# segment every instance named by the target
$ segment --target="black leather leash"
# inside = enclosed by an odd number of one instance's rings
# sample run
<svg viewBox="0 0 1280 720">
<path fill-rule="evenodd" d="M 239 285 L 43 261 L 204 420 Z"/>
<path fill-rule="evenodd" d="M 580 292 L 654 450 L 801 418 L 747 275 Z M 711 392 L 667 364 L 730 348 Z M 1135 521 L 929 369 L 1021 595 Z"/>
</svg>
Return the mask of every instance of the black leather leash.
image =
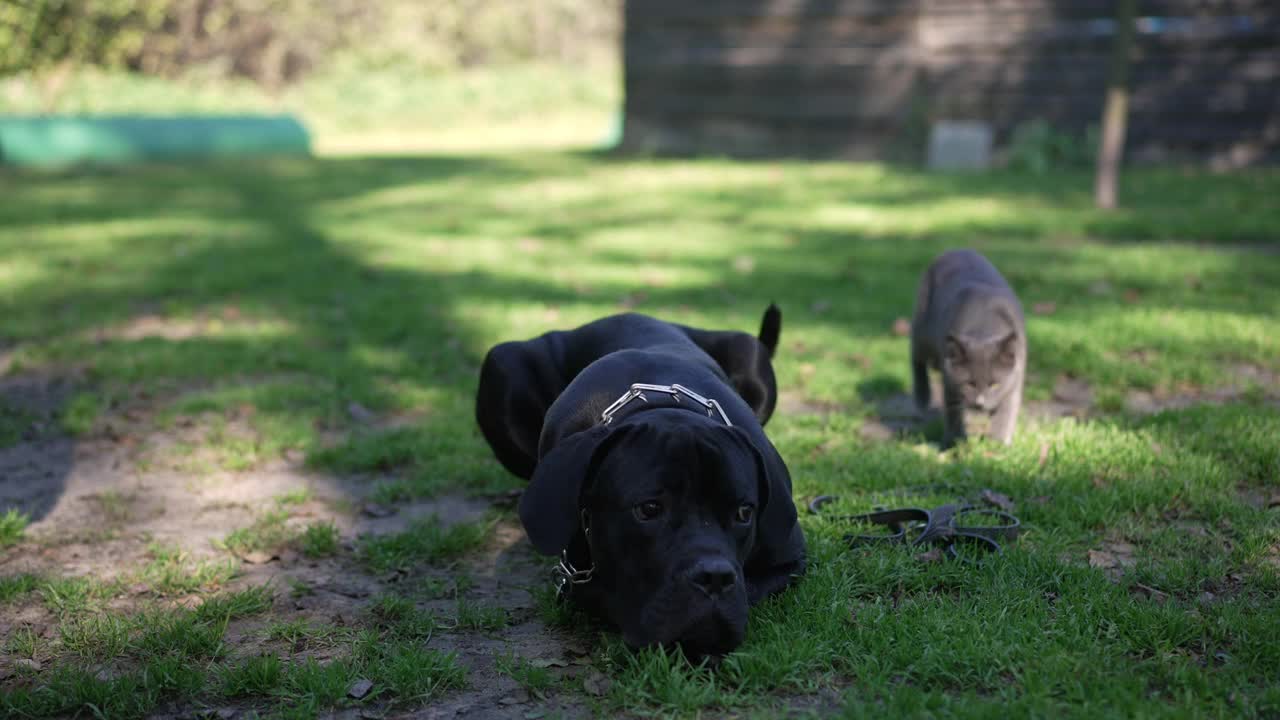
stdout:
<svg viewBox="0 0 1280 720">
<path fill-rule="evenodd" d="M 869 544 L 885 543 L 918 546 L 929 544 L 941 546 L 947 556 L 957 560 L 972 562 L 977 561 L 960 553 L 959 547 L 972 547 L 989 554 L 999 554 L 1003 551 L 999 541 L 1013 542 L 1021 530 L 1021 521 L 1010 513 L 979 506 L 966 502 L 944 504 L 931 510 L 913 507 L 873 511 L 865 514 L 832 517 L 852 523 L 884 526 L 889 532 L 876 534 L 850 533 L 845 535 L 843 540 L 851 547 Z M 836 496 L 824 495 L 815 497 L 808 505 L 809 513 L 820 515 L 823 506 L 835 500 Z M 1000 524 L 971 525 L 965 523 L 966 515 L 972 520 L 981 516 L 998 518 Z M 907 537 L 912 529 L 919 532 L 912 537 Z"/>
</svg>

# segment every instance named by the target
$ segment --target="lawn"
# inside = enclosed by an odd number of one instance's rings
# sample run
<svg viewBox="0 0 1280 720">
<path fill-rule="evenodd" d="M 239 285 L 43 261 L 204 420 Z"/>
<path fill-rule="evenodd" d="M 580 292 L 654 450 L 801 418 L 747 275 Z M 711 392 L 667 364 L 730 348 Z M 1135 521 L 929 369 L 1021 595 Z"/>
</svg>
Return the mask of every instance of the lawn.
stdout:
<svg viewBox="0 0 1280 720">
<path fill-rule="evenodd" d="M 941 176 L 875 165 L 625 159 L 574 151 L 266 160 L 0 176 L 0 498 L 30 516 L 0 516 L 0 709 L 10 717 L 210 712 L 308 717 L 349 706 L 380 713 L 436 709 L 530 718 L 592 714 L 929 716 L 1274 716 L 1280 712 L 1280 216 L 1280 175 L 1143 170 L 1126 176 L 1123 211 L 1092 211 L 1085 174 Z M 496 464 L 473 423 L 477 366 L 489 345 L 631 309 L 697 325 L 753 330 L 770 300 L 782 307 L 785 324 L 776 363 L 783 399 L 768 431 L 791 469 L 797 502 L 836 493 L 840 510 L 935 502 L 988 489 L 1009 497 L 1027 529 L 1015 545 L 978 567 L 936 560 L 901 547 L 845 547 L 839 521 L 805 515 L 811 570 L 797 586 L 754 610 L 745 646 L 712 667 L 656 651 L 628 652 L 616 637 L 551 602 L 546 562 L 528 550 L 509 502 L 519 484 Z M 895 321 L 910 315 L 918 273 L 945 247 L 979 248 L 1003 270 L 1028 309 L 1030 404 L 1011 448 L 978 440 L 943 455 L 931 443 L 939 428 L 899 432 L 895 414 L 908 387 L 907 343 Z"/>
</svg>

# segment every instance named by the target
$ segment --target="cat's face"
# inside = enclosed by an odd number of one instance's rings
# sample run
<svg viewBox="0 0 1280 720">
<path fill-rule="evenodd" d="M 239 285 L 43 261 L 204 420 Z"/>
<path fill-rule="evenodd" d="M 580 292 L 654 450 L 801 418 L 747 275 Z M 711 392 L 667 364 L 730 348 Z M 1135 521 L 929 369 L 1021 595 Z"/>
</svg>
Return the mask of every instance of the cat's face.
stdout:
<svg viewBox="0 0 1280 720">
<path fill-rule="evenodd" d="M 1016 366 L 1017 334 L 1012 332 L 1002 337 L 981 339 L 962 336 L 948 336 L 943 370 L 962 395 L 966 408 L 973 410 L 988 411 L 995 409 L 1015 381 L 1014 372 Z"/>
</svg>

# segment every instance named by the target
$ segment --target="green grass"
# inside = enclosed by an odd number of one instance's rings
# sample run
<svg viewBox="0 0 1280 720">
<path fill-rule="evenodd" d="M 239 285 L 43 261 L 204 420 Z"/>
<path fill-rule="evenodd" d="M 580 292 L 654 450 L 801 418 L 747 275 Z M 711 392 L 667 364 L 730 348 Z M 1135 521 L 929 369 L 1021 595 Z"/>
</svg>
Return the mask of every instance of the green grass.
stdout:
<svg viewBox="0 0 1280 720">
<path fill-rule="evenodd" d="M 229 621 L 259 614 L 270 607 L 270 592 L 262 586 L 229 593 L 210 594 L 196 609 L 151 609 L 132 615 L 115 612 L 72 612 L 65 604 L 56 646 L 45 645 L 28 627 L 16 631 L 5 648 L 19 657 L 34 657 L 54 653 L 53 667 L 40 675 L 38 683 L 7 687 L 0 694 L 0 709 L 8 717 L 56 717 L 79 714 L 129 718 L 145 716 L 164 700 L 190 698 L 204 692 L 218 666 L 211 664 L 225 653 L 224 635 Z M 57 587 L 80 587 L 79 596 L 94 596 L 93 585 L 63 581 L 46 584 L 44 592 Z M 76 594 L 64 589 L 59 595 L 67 598 Z"/>
<path fill-rule="evenodd" d="M 23 539 L 25 530 L 29 522 L 28 515 L 12 508 L 0 515 L 0 548 L 5 548 L 16 544 Z"/>
<path fill-rule="evenodd" d="M 404 568 L 417 563 L 438 563 L 456 558 L 480 546 L 485 540 L 492 524 L 488 521 L 462 522 L 447 527 L 437 516 L 432 515 L 413 522 L 407 531 L 395 534 L 370 538 L 365 541 L 361 550 L 364 561 L 373 570 L 379 572 L 397 568 Z"/>
<path fill-rule="evenodd" d="M 508 612 L 503 608 L 481 603 L 474 603 L 460 598 L 456 607 L 455 621 L 457 629 L 490 632 L 497 631 L 507 626 L 509 619 Z"/>
<path fill-rule="evenodd" d="M 549 668 L 537 665 L 527 658 L 509 652 L 495 657 L 495 667 L 498 672 L 508 675 L 518 682 L 524 689 L 532 693 L 544 693 L 556 684 L 557 680 Z"/>
<path fill-rule="evenodd" d="M 297 536 L 297 532 L 286 524 L 290 516 L 288 510 L 279 509 L 265 512 L 258 516 L 251 525 L 232 531 L 221 541 L 220 546 L 233 553 L 242 556 L 250 553 L 277 550 L 292 542 Z"/>
<path fill-rule="evenodd" d="M 39 586 L 39 577 L 30 573 L 22 573 L 0 577 L 0 603 L 11 603 L 33 591 Z"/>
<path fill-rule="evenodd" d="M 299 540 L 301 550 L 304 555 L 313 558 L 329 557 L 336 554 L 339 550 L 340 534 L 333 522 L 320 522 L 308 525 L 304 530 Z"/>
<path fill-rule="evenodd" d="M 138 580 L 148 585 L 153 592 L 162 595 L 186 594 L 202 590 L 214 590 L 223 586 L 237 574 L 238 564 L 230 560 L 192 561 L 185 551 L 153 542 L 148 548 L 150 559 L 138 575 Z"/>
<path fill-rule="evenodd" d="M 1126 175 L 1120 212 L 1093 211 L 1087 174 L 943 176 L 873 165 L 617 159 L 582 152 L 265 161 L 14 176 L 0 210 L 0 314 L 16 368 L 49 371 L 86 367 L 94 398 L 153 390 L 162 413 L 224 416 L 252 407 L 232 431 L 202 438 L 199 449 L 228 451 L 251 469 L 289 448 L 304 450 L 311 472 L 367 479 L 380 501 L 400 503 L 447 492 L 482 493 L 519 487 L 492 458 L 472 422 L 477 367 L 492 343 L 578 324 L 628 307 L 697 325 L 754 330 L 770 300 L 784 310 L 783 339 L 775 363 L 786 401 L 768 429 L 793 474 L 797 500 L 837 493 L 842 511 L 945 500 L 904 491 L 945 482 L 968 494 L 988 487 L 1014 498 L 1027 531 L 1004 555 L 978 567 L 922 562 L 902 548 L 844 548 L 840 523 L 805 515 L 812 566 L 798 586 L 754 609 L 745 645 L 716 666 L 692 666 L 676 654 L 628 651 L 610 634 L 596 663 L 612 680 L 604 711 L 761 713 L 835 691 L 846 716 L 1268 716 L 1280 712 L 1280 532 L 1265 500 L 1280 491 L 1280 414 L 1271 382 L 1280 369 L 1279 176 L 1273 170 L 1227 175 L 1148 169 Z M 423 644 L 442 630 L 508 636 L 506 609 L 463 598 L 453 620 L 387 595 L 368 600 L 367 636 L 341 639 L 345 654 L 328 664 L 235 657 L 219 646 L 227 619 L 155 615 L 135 669 L 105 682 L 70 657 L 2 701 L 36 715 L 71 714 L 88 703 L 138 717 L 166 698 L 228 693 L 304 713 L 343 707 L 351 681 L 374 680 L 379 697 L 417 707 L 464 682 L 458 661 Z M 1098 415 L 1082 421 L 1025 419 L 1011 448 L 978 441 L 941 455 L 919 433 L 884 442 L 860 433 L 885 400 L 909 387 L 906 340 L 892 333 L 895 318 L 910 316 L 918 274 L 940 250 L 974 246 L 995 260 L 1031 311 L 1029 401 L 1047 400 L 1061 375 L 1090 383 Z M 486 543 L 491 522 L 449 526 L 428 518 L 402 533 L 360 540 L 360 565 L 376 575 L 453 562 Z M 42 581 L 33 589 L 90 656 L 106 654 L 115 636 L 82 623 L 111 593 L 86 581 Z M 1123 410 L 1132 393 L 1181 397 L 1234 385 L 1227 404 L 1140 416 Z M 290 542 L 288 506 L 267 508 L 260 522 L 226 541 L 243 549 Z M 1114 580 L 1087 563 L 1088 552 L 1120 541 L 1134 546 L 1135 564 Z M 144 311 L 197 330 L 177 339 L 121 331 Z M 573 625 L 572 616 L 535 588 L 537 618 Z M 26 603 L 32 580 L 0 582 L 0 600 Z M 333 533 L 319 528 L 302 546 L 324 547 Z M 171 655 L 195 659 L 180 672 L 161 663 Z M 114 405 L 104 401 L 95 422 L 109 421 Z"/>
<path fill-rule="evenodd" d="M 34 418 L 31 414 L 18 407 L 14 407 L 0 399 L 0 449 L 10 447 L 18 443 L 30 427 Z"/>
</svg>

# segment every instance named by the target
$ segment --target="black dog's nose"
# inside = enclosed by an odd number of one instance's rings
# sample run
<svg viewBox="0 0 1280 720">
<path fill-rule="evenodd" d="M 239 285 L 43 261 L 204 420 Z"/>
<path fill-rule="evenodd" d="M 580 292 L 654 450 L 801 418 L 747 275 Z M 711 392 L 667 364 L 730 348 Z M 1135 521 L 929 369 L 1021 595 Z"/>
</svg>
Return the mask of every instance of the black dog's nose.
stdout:
<svg viewBox="0 0 1280 720">
<path fill-rule="evenodd" d="M 690 571 L 688 576 L 691 583 L 709 595 L 714 596 L 733 587 L 736 582 L 736 572 L 733 566 L 726 558 L 710 558 L 698 561 Z"/>
</svg>

